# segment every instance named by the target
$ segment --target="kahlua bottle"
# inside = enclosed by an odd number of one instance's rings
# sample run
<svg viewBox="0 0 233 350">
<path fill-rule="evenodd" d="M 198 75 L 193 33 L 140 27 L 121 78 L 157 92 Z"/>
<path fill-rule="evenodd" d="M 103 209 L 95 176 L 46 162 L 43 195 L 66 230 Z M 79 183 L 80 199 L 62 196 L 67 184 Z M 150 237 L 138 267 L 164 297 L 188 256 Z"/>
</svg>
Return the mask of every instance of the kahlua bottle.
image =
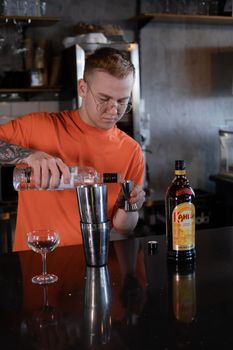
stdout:
<svg viewBox="0 0 233 350">
<path fill-rule="evenodd" d="M 175 160 L 175 176 L 171 184 L 167 189 L 165 201 L 166 215 L 166 229 L 167 251 L 167 256 L 169 260 L 173 260 L 179 262 L 189 261 L 195 258 L 195 210 L 194 201 L 195 195 L 193 190 L 189 183 L 189 181 L 186 176 L 185 160 Z"/>
</svg>

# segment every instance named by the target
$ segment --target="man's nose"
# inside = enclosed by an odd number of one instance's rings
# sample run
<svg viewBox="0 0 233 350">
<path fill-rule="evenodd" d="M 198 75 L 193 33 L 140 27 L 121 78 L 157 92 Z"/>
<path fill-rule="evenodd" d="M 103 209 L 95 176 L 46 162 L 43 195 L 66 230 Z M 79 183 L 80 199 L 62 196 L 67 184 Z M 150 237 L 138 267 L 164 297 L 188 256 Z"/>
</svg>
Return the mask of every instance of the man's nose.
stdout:
<svg viewBox="0 0 233 350">
<path fill-rule="evenodd" d="M 115 101 L 110 101 L 109 104 L 109 110 L 111 110 L 112 111 L 114 107 L 114 113 L 117 113 L 118 111 L 118 103 Z"/>
</svg>

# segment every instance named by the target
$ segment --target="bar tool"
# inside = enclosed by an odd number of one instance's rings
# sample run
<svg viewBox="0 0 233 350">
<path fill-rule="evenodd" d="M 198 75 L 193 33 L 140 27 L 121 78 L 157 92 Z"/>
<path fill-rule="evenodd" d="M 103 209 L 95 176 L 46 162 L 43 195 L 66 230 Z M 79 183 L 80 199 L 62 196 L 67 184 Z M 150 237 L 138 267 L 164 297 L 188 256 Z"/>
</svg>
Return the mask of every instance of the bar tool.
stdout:
<svg viewBox="0 0 233 350">
<path fill-rule="evenodd" d="M 96 184 L 94 185 L 86 185 L 78 186 L 76 190 L 77 192 L 78 205 L 80 214 L 80 224 L 83 241 L 83 245 L 87 266 L 101 267 L 107 264 L 108 260 L 108 253 L 110 229 L 110 223 L 107 211 L 108 208 L 107 203 L 107 184 Z"/>
<path fill-rule="evenodd" d="M 122 182 L 121 181 L 121 186 L 124 199 L 124 203 L 123 208 L 126 212 L 131 212 L 139 210 L 136 203 L 132 204 L 127 201 L 130 199 L 130 193 L 132 190 L 134 186 L 134 182 L 131 180 L 126 180 Z"/>
</svg>

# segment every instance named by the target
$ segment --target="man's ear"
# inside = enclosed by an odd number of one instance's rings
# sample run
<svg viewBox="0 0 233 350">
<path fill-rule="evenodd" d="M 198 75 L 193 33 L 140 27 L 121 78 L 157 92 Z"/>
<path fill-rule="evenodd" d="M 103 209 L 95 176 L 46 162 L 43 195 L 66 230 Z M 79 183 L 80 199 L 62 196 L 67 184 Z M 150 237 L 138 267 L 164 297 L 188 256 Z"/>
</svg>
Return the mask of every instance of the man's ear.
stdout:
<svg viewBox="0 0 233 350">
<path fill-rule="evenodd" d="M 80 79 L 79 81 L 78 79 L 77 89 L 78 87 L 78 94 L 80 97 L 84 97 L 86 96 L 87 88 L 87 84 L 84 79 Z"/>
</svg>

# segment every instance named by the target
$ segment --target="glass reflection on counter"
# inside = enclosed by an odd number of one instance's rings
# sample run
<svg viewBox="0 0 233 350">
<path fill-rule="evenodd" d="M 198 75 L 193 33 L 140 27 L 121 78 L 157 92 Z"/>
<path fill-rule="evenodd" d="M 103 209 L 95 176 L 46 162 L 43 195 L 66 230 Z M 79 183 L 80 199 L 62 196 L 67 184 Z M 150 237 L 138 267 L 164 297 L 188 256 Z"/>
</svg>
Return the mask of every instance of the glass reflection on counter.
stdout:
<svg viewBox="0 0 233 350">
<path fill-rule="evenodd" d="M 43 298 L 43 303 L 41 307 L 37 310 L 35 310 L 32 316 L 27 323 L 27 327 L 30 335 L 34 340 L 37 343 L 45 349 L 53 349 L 56 345 L 57 340 L 55 336 L 60 329 L 59 324 L 59 310 L 53 306 L 49 304 L 48 295 L 48 286 L 44 285 L 41 288 L 43 295 L 42 300 Z"/>
<path fill-rule="evenodd" d="M 59 350 L 64 349 L 64 347 L 75 344 L 77 340 L 79 333 L 79 328 L 77 322 L 71 323 L 67 321 L 64 317 L 63 311 L 58 308 L 52 305 L 49 301 L 49 292 L 51 291 L 50 286 L 43 285 L 45 286 L 37 286 L 38 290 L 42 293 L 41 303 L 42 301 L 41 307 L 35 309 L 30 312 L 27 316 L 21 323 L 21 331 L 26 338 L 28 343 L 31 344 L 32 348 L 35 346 L 41 349 L 50 350 L 58 349 Z"/>
</svg>

